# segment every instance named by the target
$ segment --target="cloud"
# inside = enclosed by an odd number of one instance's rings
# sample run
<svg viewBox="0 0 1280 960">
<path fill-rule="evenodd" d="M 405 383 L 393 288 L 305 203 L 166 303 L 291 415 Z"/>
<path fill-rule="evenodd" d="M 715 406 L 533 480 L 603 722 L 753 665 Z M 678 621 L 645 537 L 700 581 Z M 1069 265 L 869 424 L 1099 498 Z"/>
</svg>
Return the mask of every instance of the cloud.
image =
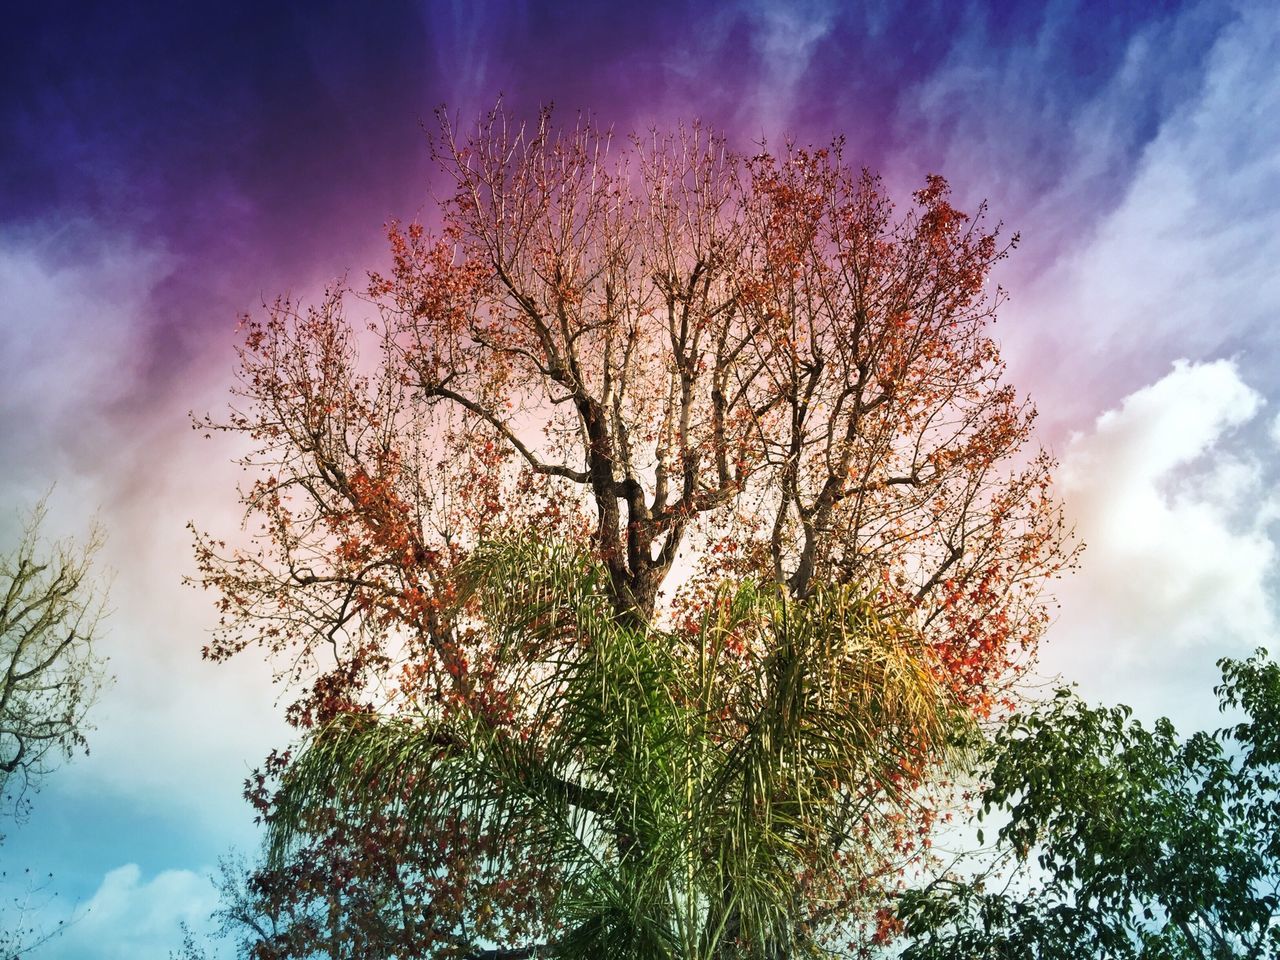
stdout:
<svg viewBox="0 0 1280 960">
<path fill-rule="evenodd" d="M 1073 224 L 1073 232 L 1061 238 L 1065 254 L 1049 264 L 1020 252 L 1012 263 L 1023 274 L 1011 282 L 1016 296 L 1004 313 L 1003 335 L 1012 367 L 1022 381 L 1035 383 L 1042 408 L 1058 428 L 1080 420 L 1100 398 L 1111 403 L 1126 384 L 1149 381 L 1177 355 L 1202 360 L 1239 353 L 1241 370 L 1253 381 L 1274 381 L 1280 314 L 1280 229 L 1280 59 L 1280 18 L 1262 5 L 1244 5 L 1237 18 L 1220 30 L 1202 65 L 1184 67 L 1182 90 L 1189 75 L 1197 80 L 1191 94 L 1175 102 L 1159 119 L 1157 132 L 1142 147 L 1122 190 L 1097 213 L 1100 203 L 1113 198 L 1086 177 L 1050 192 L 1021 226 L 1031 243 L 1060 220 Z M 1121 85 L 1094 109 L 1112 120 L 1096 125 L 1081 116 L 1077 138 L 1106 144 L 1128 116 L 1125 91 L 1133 85 Z M 1095 216 L 1081 223 L 1076 210 L 1095 210 Z"/>
<path fill-rule="evenodd" d="M 122 454 L 109 421 L 109 410 L 129 397 L 144 361 L 139 320 L 146 315 L 149 296 L 168 271 L 168 260 L 162 251 L 138 245 L 125 237 L 110 237 L 74 224 L 61 228 L 32 228 L 0 234 L 0 374 L 5 401 L 0 410 L 0 433 L 5 439 L 5 494 L 27 504 L 56 478 L 71 485 L 83 481 Z"/>
<path fill-rule="evenodd" d="M 810 1 L 788 6 L 771 3 L 754 3 L 746 5 L 745 12 L 752 24 L 754 45 L 760 62 L 763 66 L 755 90 L 743 98 L 753 103 L 752 119 L 766 133 L 775 136 L 787 134 L 794 119 L 800 85 L 817 45 L 831 29 L 836 14 L 829 3 Z"/>
<path fill-rule="evenodd" d="M 968 7 L 942 63 L 901 94 L 893 119 L 899 146 L 893 165 L 914 180 L 931 169 L 945 173 L 977 198 L 988 197 L 997 213 L 1024 231 L 1027 244 L 1050 256 L 1117 198 L 1142 147 L 1153 137 L 1159 121 L 1194 92 L 1203 57 L 1224 14 L 1202 4 L 1165 17 L 1147 9 L 1146 16 L 1099 36 L 1088 13 L 1067 2 L 1023 10 L 1015 23 L 976 4 Z M 1007 44 L 992 39 L 1009 31 L 1026 36 L 1026 42 Z M 1136 18 L 1137 8 L 1120 15 Z"/>
<path fill-rule="evenodd" d="M 76 913 L 64 932 L 40 951 L 40 957 L 49 960 L 131 960 L 144 957 L 164 958 L 181 944 L 180 924 L 185 923 L 197 934 L 210 932 L 210 914 L 218 906 L 218 895 L 207 875 L 187 870 L 166 870 L 146 879 L 137 864 L 129 863 L 108 872 L 94 894 Z"/>
<path fill-rule="evenodd" d="M 1264 398 L 1243 381 L 1237 363 L 1225 360 L 1197 364 L 1181 360 L 1161 379 L 1130 394 L 1116 407 L 1098 417 L 1091 430 L 1073 435 L 1062 458 L 1062 491 L 1078 533 L 1087 544 L 1081 569 L 1062 590 L 1062 615 L 1046 637 L 1045 664 L 1073 678 L 1084 678 L 1092 692 L 1114 702 L 1161 695 L 1165 710 L 1180 703 L 1174 691 L 1191 686 L 1206 698 L 1214 658 L 1244 653 L 1269 639 L 1277 623 L 1273 582 L 1278 551 L 1267 529 L 1277 512 L 1267 481 L 1270 465 L 1239 443 L 1264 406 Z"/>
<path fill-rule="evenodd" d="M 49 537 L 83 536 L 95 514 L 106 530 L 107 544 L 98 558 L 100 575 L 111 580 L 110 613 L 98 643 L 116 679 L 89 713 L 91 756 L 78 758 L 49 782 L 49 791 L 131 797 L 139 809 L 162 811 L 200 825 L 200 835 L 217 833 L 243 840 L 247 815 L 238 787 L 250 767 L 285 737 L 266 665 L 249 657 L 220 668 L 201 662 L 199 652 L 216 617 L 208 597 L 182 587 L 180 577 L 194 566 L 186 523 L 191 518 L 228 534 L 239 525 L 233 490 L 240 477 L 231 445 L 200 441 L 191 430 L 186 410 L 222 408 L 232 359 L 229 317 L 222 369 L 215 375 L 194 368 L 144 392 L 142 385 L 159 358 L 149 354 L 158 320 L 156 292 L 172 274 L 175 261 L 164 249 L 83 220 L 58 227 L 48 224 L 6 229 L 0 233 L 0 419 L 5 470 L 0 478 L 0 551 L 13 540 L 21 511 L 54 485 L 45 532 Z"/>
<path fill-rule="evenodd" d="M 1024 242 L 1000 279 L 1014 291 L 997 327 L 1014 382 L 1032 389 L 1041 413 L 1041 438 L 1062 453 L 1064 492 L 1086 549 L 1082 569 L 1060 592 L 1062 611 L 1042 650 L 1045 670 L 1082 682 L 1088 696 L 1208 726 L 1218 721 L 1211 694 L 1216 659 L 1271 644 L 1277 622 L 1275 522 L 1278 426 L 1253 385 L 1275 384 L 1280 350 L 1280 229 L 1280 20 L 1266 4 L 1189 6 L 1136 30 L 1100 82 L 1087 89 L 1063 74 L 1055 39 L 1070 8 L 1049 9 L 1036 44 L 992 52 L 981 31 L 960 42 L 941 69 L 906 95 L 898 119 L 923 137 L 903 153 L 902 163 L 931 156 L 992 193 L 994 210 L 1023 232 Z M 967 97 L 998 105 L 982 117 Z M 948 104 L 962 120 L 946 126 Z"/>
</svg>

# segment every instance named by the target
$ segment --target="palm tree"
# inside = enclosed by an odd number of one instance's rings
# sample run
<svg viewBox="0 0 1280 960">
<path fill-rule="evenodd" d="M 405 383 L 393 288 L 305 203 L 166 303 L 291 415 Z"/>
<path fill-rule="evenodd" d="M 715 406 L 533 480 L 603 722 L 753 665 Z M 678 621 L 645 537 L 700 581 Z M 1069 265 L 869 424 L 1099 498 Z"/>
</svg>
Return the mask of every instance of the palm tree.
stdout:
<svg viewBox="0 0 1280 960">
<path fill-rule="evenodd" d="M 745 582 L 716 590 L 693 629 L 665 630 L 616 614 L 603 566 L 567 548 L 526 543 L 494 544 L 478 551 L 463 572 L 456 624 L 486 631 L 495 667 L 488 689 L 384 715 L 345 715 L 314 733 L 284 779 L 270 833 L 272 856 L 283 859 L 306 832 L 309 815 L 340 798 L 355 812 L 393 810 L 408 836 L 429 833 L 445 820 L 470 833 L 468 849 L 485 849 L 495 863 L 535 863 L 553 891 L 539 920 L 540 940 L 502 942 L 502 931 L 460 933 L 440 955 L 483 957 L 635 958 L 639 960 L 769 960 L 817 953 L 821 930 L 840 925 L 882 855 L 891 816 L 908 808 L 923 768 L 948 751 L 957 718 L 926 648 L 907 630 L 878 615 L 872 598 L 846 586 L 822 587 L 797 600 L 775 585 Z"/>
</svg>

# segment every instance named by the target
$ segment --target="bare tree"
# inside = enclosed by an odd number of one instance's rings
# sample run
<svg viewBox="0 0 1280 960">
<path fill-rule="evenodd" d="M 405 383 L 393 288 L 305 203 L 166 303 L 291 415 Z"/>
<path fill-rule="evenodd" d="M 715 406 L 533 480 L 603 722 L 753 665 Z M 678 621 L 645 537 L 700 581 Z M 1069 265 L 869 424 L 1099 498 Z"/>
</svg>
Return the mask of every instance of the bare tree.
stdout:
<svg viewBox="0 0 1280 960">
<path fill-rule="evenodd" d="M 91 575 L 92 561 L 103 540 L 96 526 L 81 546 L 68 541 L 49 542 L 40 534 L 47 508 L 42 500 L 27 518 L 17 548 L 0 558 L 0 796 L 16 815 L 23 812 L 27 796 L 60 759 L 67 759 L 78 750 L 87 750 L 85 716 L 104 680 L 104 661 L 95 650 L 96 633 L 104 611 L 105 593 Z"/>
<path fill-rule="evenodd" d="M 43 498 L 27 516 L 16 548 L 0 555 L 0 803 L 18 819 L 27 811 L 30 795 L 59 761 L 82 749 L 87 752 L 86 715 L 105 679 L 105 660 L 95 650 L 97 631 L 105 610 L 106 593 L 92 573 L 93 558 L 103 542 L 102 532 L 96 525 L 81 545 L 68 540 L 49 541 L 40 533 L 47 511 Z M 40 913 L 34 904 L 47 896 L 47 881 L 36 882 L 27 868 L 15 895 L 6 890 L 7 902 L 0 906 L 0 957 L 11 960 L 28 955 L 66 929 L 64 920 L 49 928 L 32 919 Z"/>
</svg>

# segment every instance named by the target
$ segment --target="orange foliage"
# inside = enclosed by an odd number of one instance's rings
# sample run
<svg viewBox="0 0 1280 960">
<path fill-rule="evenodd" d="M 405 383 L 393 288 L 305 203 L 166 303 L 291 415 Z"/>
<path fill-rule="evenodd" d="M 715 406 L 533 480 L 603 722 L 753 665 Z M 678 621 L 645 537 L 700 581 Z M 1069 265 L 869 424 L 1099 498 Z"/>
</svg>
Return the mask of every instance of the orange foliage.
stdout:
<svg viewBox="0 0 1280 960">
<path fill-rule="evenodd" d="M 1028 448 L 1035 410 L 1009 386 L 989 325 L 1004 294 L 987 280 L 1011 243 L 951 205 L 946 180 L 932 175 L 899 215 L 875 176 L 848 168 L 842 146 L 741 157 L 700 126 L 638 138 L 624 151 L 586 120 L 562 130 L 546 115 L 522 127 L 495 113 L 464 138 L 443 123 L 435 153 L 456 186 L 437 237 L 418 224 L 390 224 L 391 263 L 357 295 L 341 285 L 306 311 L 285 299 L 243 326 L 238 403 L 227 420 L 200 425 L 247 435 L 256 446 L 244 462 L 260 475 L 243 497 L 255 544 L 240 550 L 198 534 L 201 582 L 218 593 L 224 628 L 204 652 L 217 661 L 259 643 L 302 690 L 289 719 L 305 728 L 343 711 L 396 709 L 406 703 L 473 709 L 518 729 L 519 670 L 499 660 L 473 609 L 458 605 L 458 567 L 481 540 L 514 535 L 568 540 L 589 547 L 607 568 L 618 613 L 691 631 L 720 578 L 750 575 L 779 583 L 801 598 L 820 583 L 858 583 L 925 639 L 957 701 L 985 716 L 1006 696 L 1014 666 L 1032 655 L 1047 618 L 1043 588 L 1073 557 L 1051 486 L 1052 459 Z M 528 903 L 538 877 L 514 870 L 485 902 L 489 916 Z M 376 318 L 363 332 L 346 314 L 359 295 Z M 919 849 L 918 825 L 903 824 L 900 850 Z M 914 782 L 926 774 L 915 758 L 905 758 L 901 776 Z M 889 916 L 877 917 L 875 939 L 892 934 Z M 374 358 L 361 367 L 361 338 Z"/>
</svg>

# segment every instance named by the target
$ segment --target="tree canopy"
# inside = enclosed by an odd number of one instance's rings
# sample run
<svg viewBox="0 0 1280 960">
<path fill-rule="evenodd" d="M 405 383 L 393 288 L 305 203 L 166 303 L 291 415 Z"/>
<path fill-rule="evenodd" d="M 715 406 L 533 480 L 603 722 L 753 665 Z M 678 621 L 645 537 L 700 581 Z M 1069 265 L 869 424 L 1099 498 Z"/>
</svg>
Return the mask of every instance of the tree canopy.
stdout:
<svg viewBox="0 0 1280 960">
<path fill-rule="evenodd" d="M 399 905 L 398 936 L 415 927 L 439 956 L 522 956 L 608 941 L 628 956 L 773 956 L 816 945 L 868 901 L 885 864 L 919 849 L 931 815 L 918 790 L 949 755 L 950 729 L 990 714 L 1046 625 L 1044 586 L 1072 557 L 1045 454 L 1026 449 L 1035 412 L 1008 384 L 988 326 L 1003 295 L 987 278 L 1010 244 L 950 204 L 946 181 L 930 176 L 900 216 L 873 175 L 849 169 L 842 146 L 742 156 L 698 125 L 618 143 L 589 121 L 516 123 L 497 110 L 464 136 L 443 118 L 433 151 L 456 189 L 441 208 L 439 230 L 390 224 L 391 262 L 359 295 L 340 284 L 312 307 L 281 300 L 245 323 L 236 402 L 229 417 L 199 424 L 248 437 L 253 484 L 243 495 L 252 544 L 196 535 L 201 584 L 217 591 L 223 627 L 205 653 L 220 660 L 258 644 L 299 690 L 288 717 L 308 735 L 301 755 L 277 755 L 249 790 L 274 829 L 276 875 L 318 844 L 340 859 L 390 830 L 403 856 L 375 885 Z M 339 882 L 325 887 L 330 927 L 357 894 Z"/>
<path fill-rule="evenodd" d="M 997 732 L 982 761 L 989 780 L 981 797 L 982 811 L 999 816 L 999 847 L 1022 867 L 1001 879 L 944 877 L 904 898 L 901 913 L 912 944 L 903 955 L 914 960 L 959 957 L 1043 960 L 1089 956 L 1119 960 L 1231 960 L 1280 956 L 1280 670 L 1280 665 L 1260 651 L 1252 659 L 1220 661 L 1223 681 L 1216 689 L 1222 709 L 1242 718 L 1220 729 L 1179 738 L 1167 719 L 1145 727 L 1125 707 L 1091 708 L 1066 689 L 1038 710 L 1022 714 Z"/>
</svg>

